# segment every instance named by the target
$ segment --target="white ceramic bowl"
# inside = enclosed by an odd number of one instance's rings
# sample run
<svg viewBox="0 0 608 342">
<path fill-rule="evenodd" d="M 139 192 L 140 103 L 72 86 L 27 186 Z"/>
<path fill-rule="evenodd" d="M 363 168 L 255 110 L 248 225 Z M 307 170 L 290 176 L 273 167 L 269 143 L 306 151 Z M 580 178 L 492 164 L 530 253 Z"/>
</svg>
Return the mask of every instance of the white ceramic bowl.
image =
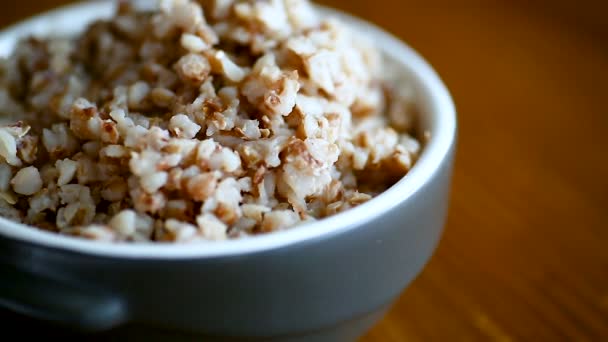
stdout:
<svg viewBox="0 0 608 342">
<path fill-rule="evenodd" d="M 431 138 L 414 168 L 398 183 L 371 201 L 347 212 L 290 230 L 243 240 L 188 245 L 112 244 L 71 238 L 41 231 L 0 218 L 0 271 L 4 276 L 0 286 L 0 306 L 35 317 L 79 327 L 100 330 L 132 322 L 177 331 L 217 336 L 273 338 L 287 340 L 300 338 L 304 341 L 356 337 L 367 329 L 420 271 L 435 249 L 445 220 L 456 134 L 455 108 L 446 88 L 434 71 L 418 54 L 391 35 L 366 22 L 327 8 L 320 8 L 325 15 L 339 16 L 361 34 L 370 38 L 391 62 L 396 64 L 414 84 L 421 113 L 420 129 L 431 132 Z M 79 32 L 92 20 L 113 15 L 112 1 L 94 1 L 62 8 L 25 21 L 0 33 L 0 55 L 9 55 L 18 38 L 30 35 L 69 35 Z M 146 6 L 151 1 L 139 1 Z"/>
</svg>

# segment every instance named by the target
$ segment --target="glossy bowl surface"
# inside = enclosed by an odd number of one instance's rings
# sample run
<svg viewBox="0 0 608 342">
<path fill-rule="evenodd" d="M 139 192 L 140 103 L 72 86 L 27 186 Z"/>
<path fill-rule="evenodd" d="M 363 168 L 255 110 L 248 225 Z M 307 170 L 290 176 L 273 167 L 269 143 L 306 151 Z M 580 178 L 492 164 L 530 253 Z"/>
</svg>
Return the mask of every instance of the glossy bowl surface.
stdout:
<svg viewBox="0 0 608 342">
<path fill-rule="evenodd" d="M 359 33 L 372 39 L 390 62 L 414 83 L 421 114 L 419 130 L 430 132 L 430 138 L 417 164 L 401 181 L 371 201 L 347 212 L 289 230 L 242 240 L 187 245 L 113 244 L 71 238 L 41 231 L 0 218 L 0 271 L 6 284 L 0 285 L 0 306 L 29 316 L 85 329 L 100 331 L 130 323 L 199 336 L 272 339 L 294 341 L 336 341 L 354 339 L 368 329 L 421 270 L 432 254 L 440 238 L 446 216 L 456 136 L 456 118 L 454 105 L 447 89 L 431 67 L 413 50 L 386 32 L 361 20 L 327 8 L 320 8 L 324 15 L 339 16 Z M 75 34 L 94 19 L 111 16 L 113 9 L 112 1 L 94 1 L 62 8 L 33 18 L 0 32 L 0 55 L 8 55 L 18 38 L 28 35 Z"/>
</svg>

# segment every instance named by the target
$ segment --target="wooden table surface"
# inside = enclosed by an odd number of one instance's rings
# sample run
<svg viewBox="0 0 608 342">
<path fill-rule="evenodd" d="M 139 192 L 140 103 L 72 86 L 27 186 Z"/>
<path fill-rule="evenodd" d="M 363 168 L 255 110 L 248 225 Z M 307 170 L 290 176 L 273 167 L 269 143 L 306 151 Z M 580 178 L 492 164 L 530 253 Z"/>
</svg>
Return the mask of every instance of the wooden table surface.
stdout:
<svg viewBox="0 0 608 342">
<path fill-rule="evenodd" d="M 365 337 L 362 341 L 447 341 L 496 340 L 501 341 L 608 340 L 608 109 L 608 23 L 605 19 L 606 1 L 538 1 L 529 6 L 526 1 L 488 0 L 483 2 L 439 0 L 364 0 L 342 1 L 323 1 L 371 20 L 407 41 L 431 62 L 450 88 L 459 111 L 459 142 L 450 214 L 444 237 L 435 256 L 422 274 L 403 295 L 384 320 Z M 43 9 L 67 2 L 63 0 L 20 0 L 18 5 L 0 15 L 2 26 Z"/>
</svg>

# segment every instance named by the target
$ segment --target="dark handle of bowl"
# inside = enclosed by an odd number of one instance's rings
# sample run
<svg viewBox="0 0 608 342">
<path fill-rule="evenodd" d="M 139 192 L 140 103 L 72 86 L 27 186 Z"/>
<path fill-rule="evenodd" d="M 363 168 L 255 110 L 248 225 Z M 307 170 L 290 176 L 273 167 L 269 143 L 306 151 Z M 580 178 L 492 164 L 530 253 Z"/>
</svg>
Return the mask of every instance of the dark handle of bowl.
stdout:
<svg viewBox="0 0 608 342">
<path fill-rule="evenodd" d="M 125 320 L 126 311 L 122 301 L 115 296 L 88 291 L 82 287 L 76 286 L 69 283 L 21 270 L 7 264 L 0 264 L 0 307 L 19 314 L 72 329 L 88 332 L 102 331 L 117 326 Z"/>
</svg>

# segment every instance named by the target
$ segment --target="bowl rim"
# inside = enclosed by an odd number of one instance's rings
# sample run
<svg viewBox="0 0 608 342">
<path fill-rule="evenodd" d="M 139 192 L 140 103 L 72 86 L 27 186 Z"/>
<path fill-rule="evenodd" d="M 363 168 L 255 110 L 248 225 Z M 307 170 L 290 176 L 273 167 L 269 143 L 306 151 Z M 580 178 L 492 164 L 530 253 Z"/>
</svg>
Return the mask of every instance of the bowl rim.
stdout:
<svg viewBox="0 0 608 342">
<path fill-rule="evenodd" d="M 368 202 L 342 213 L 283 231 L 236 240 L 200 242 L 190 244 L 128 243 L 101 242 L 71 237 L 44 231 L 0 217 L 0 236 L 53 249 L 103 257 L 135 259 L 178 259 L 230 257 L 276 249 L 314 240 L 323 239 L 355 229 L 389 211 L 410 198 L 433 178 L 445 160 L 449 157 L 456 138 L 457 123 L 455 106 L 448 90 L 433 68 L 413 49 L 389 33 L 370 23 L 340 11 L 322 6 L 316 6 L 323 14 L 338 17 L 362 35 L 372 39 L 382 52 L 399 63 L 399 67 L 408 70 L 413 81 L 422 88 L 421 95 L 430 105 L 429 114 L 433 128 L 432 136 L 424 148 L 419 159 L 409 173 L 393 186 Z M 44 33 L 54 24 L 65 25 L 66 18 L 78 17 L 78 24 L 71 24 L 72 28 L 80 29 L 87 20 L 111 13 L 114 5 L 112 0 L 101 0 L 64 6 L 27 19 L 0 31 L 0 54 L 7 53 L 16 38 L 32 33 Z"/>
</svg>

